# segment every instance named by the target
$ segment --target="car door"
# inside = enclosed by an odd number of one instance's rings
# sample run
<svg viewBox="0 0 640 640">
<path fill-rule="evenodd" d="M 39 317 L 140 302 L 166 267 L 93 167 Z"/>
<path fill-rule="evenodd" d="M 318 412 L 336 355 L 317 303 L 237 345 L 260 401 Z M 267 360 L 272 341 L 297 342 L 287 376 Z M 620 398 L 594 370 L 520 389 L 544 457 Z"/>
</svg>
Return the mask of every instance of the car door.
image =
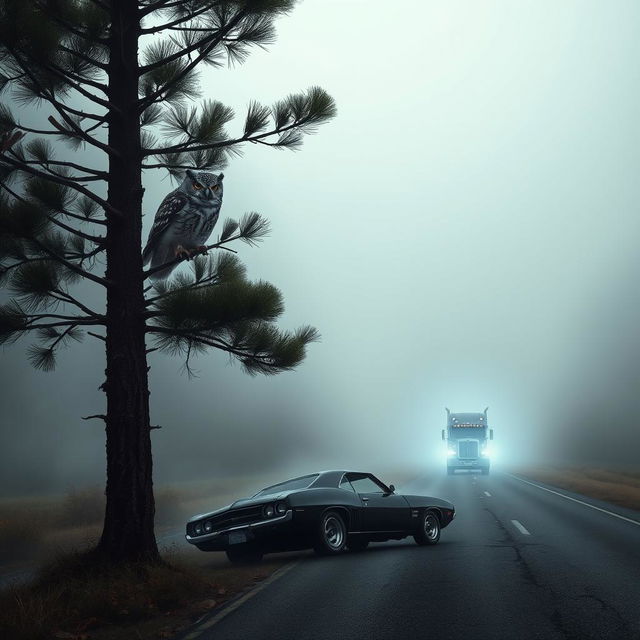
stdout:
<svg viewBox="0 0 640 640">
<path fill-rule="evenodd" d="M 404 497 L 389 492 L 388 488 L 370 474 L 348 474 L 348 479 L 361 500 L 362 506 L 361 531 L 386 532 L 404 531 L 408 529 L 408 522 L 410 518 L 410 510 L 407 502 Z"/>
</svg>

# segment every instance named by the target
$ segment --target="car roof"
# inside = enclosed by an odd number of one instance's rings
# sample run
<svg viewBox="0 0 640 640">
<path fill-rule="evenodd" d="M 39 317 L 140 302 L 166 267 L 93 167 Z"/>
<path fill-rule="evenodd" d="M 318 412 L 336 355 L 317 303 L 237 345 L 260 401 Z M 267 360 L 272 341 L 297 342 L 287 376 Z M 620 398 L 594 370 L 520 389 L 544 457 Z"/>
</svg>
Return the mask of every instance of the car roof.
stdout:
<svg viewBox="0 0 640 640">
<path fill-rule="evenodd" d="M 262 491 L 266 489 L 280 485 L 290 481 L 313 476 L 318 476 L 307 488 L 315 488 L 338 487 L 339 484 L 344 474 L 375 475 L 368 472 L 341 469 L 337 470 L 333 470 L 328 470 L 318 471 L 298 476 L 293 477 L 263 488 Z"/>
</svg>

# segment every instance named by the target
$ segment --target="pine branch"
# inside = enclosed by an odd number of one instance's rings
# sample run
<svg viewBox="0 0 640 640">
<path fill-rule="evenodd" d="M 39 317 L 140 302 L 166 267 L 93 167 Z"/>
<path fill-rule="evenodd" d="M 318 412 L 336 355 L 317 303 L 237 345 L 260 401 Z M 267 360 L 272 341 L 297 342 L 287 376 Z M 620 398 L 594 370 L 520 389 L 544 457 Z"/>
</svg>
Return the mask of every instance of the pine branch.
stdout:
<svg viewBox="0 0 640 640">
<path fill-rule="evenodd" d="M 105 287 L 110 286 L 111 282 L 108 280 L 95 275 L 85 270 L 61 256 L 57 254 L 39 240 L 33 238 L 29 240 L 37 245 L 40 249 L 71 271 L 84 278 L 92 281 Z"/>
<path fill-rule="evenodd" d="M 208 346 L 219 349 L 240 357 L 246 357 L 250 355 L 236 348 L 220 339 L 215 339 L 210 336 L 205 335 L 195 332 L 191 332 L 165 328 L 155 325 L 147 325 L 146 330 L 147 333 L 154 333 L 163 335 L 174 336 L 178 335 L 190 341 L 196 341 Z"/>
<path fill-rule="evenodd" d="M 107 181 L 109 176 L 107 172 L 94 169 L 66 161 L 58 161 L 48 160 L 44 161 L 38 160 L 21 160 L 21 161 L 28 165 L 36 165 L 48 170 L 49 165 L 63 167 L 71 168 L 91 174 L 93 177 L 83 179 L 100 180 Z"/>
<path fill-rule="evenodd" d="M 174 7 L 178 6 L 184 3 L 184 0 L 158 0 L 146 6 L 143 2 L 139 2 L 139 6 L 145 8 L 141 10 L 139 12 L 140 17 L 143 18 L 147 15 L 157 11 Z"/>
<path fill-rule="evenodd" d="M 108 70 L 108 65 L 79 51 L 70 48 L 64 45 L 60 45 L 60 49 L 65 52 L 70 54 L 87 63 L 95 67 L 100 69 L 106 73 Z"/>
<path fill-rule="evenodd" d="M 10 157 L 0 154 L 4 161 L 19 170 L 55 183 L 66 186 L 84 195 L 88 198 L 113 215 L 118 217 L 122 217 L 122 213 L 111 205 L 106 201 L 99 197 L 89 190 L 69 180 L 53 176 L 34 168 Z"/>
<path fill-rule="evenodd" d="M 60 314 L 46 313 L 42 313 L 40 314 L 29 314 L 29 319 L 25 322 L 25 327 L 29 330 L 37 328 L 43 328 L 44 324 L 36 326 L 32 324 L 46 318 L 64 320 L 66 323 L 57 323 L 56 326 L 64 326 L 67 324 L 74 322 L 88 322 L 91 324 L 105 324 L 107 319 L 102 316 L 97 316 L 94 318 L 88 318 L 85 316 L 72 316 Z"/>
<path fill-rule="evenodd" d="M 80 114 L 81 117 L 87 117 L 104 121 L 107 116 L 98 116 L 73 109 L 57 101 L 54 97 L 52 92 L 47 90 L 41 85 L 36 77 L 20 58 L 13 48 L 5 45 L 14 60 L 31 80 L 38 89 L 43 98 L 49 102 L 56 110 L 63 119 L 80 138 L 92 145 L 112 155 L 119 156 L 112 148 L 99 142 L 86 134 L 82 129 L 75 124 L 68 115 L 68 113 Z M 73 134 L 66 130 L 50 115 L 49 120 L 63 134 L 68 136 Z"/>
<path fill-rule="evenodd" d="M 261 232 L 252 238 L 245 232 L 241 231 L 237 234 L 221 241 L 206 246 L 196 254 L 192 254 L 192 257 L 199 254 L 202 255 L 213 249 L 228 249 L 225 245 L 236 240 L 243 240 L 251 244 L 255 243 L 260 237 L 268 232 L 268 224 L 264 219 L 260 219 L 264 228 Z M 148 278 L 155 273 L 165 269 L 168 267 L 176 265 L 189 258 L 179 256 L 161 265 L 143 271 L 144 279 Z"/>
<path fill-rule="evenodd" d="M 79 83 L 85 84 L 94 88 L 102 92 L 106 95 L 108 94 L 108 86 L 104 84 L 76 74 L 70 71 L 63 69 L 57 65 L 51 63 L 43 68 L 52 73 L 57 77 L 61 78 L 67 85 L 88 99 L 99 105 L 109 109 L 112 108 L 118 112 L 113 105 L 109 101 L 98 98 L 90 92 L 85 90 Z"/>
<path fill-rule="evenodd" d="M 55 289 L 54 293 L 61 297 L 61 301 L 67 303 L 71 304 L 83 311 L 90 316 L 96 318 L 100 318 L 104 319 L 104 317 L 86 306 L 70 294 L 67 292 L 59 289 Z"/>
<path fill-rule="evenodd" d="M 242 9 L 222 28 L 216 33 L 188 47 L 183 48 L 179 51 L 155 63 L 140 68 L 141 75 L 161 66 L 185 56 L 194 51 L 201 50 L 199 54 L 184 67 L 183 70 L 163 86 L 158 89 L 139 101 L 139 109 L 142 111 L 183 79 L 222 41 L 223 37 L 235 27 L 247 13 L 245 9 Z"/>
<path fill-rule="evenodd" d="M 105 423 L 107 419 L 107 416 L 103 414 L 97 414 L 93 415 L 87 416 L 80 418 L 84 421 L 87 421 L 93 419 L 98 419 L 103 420 Z"/>
<path fill-rule="evenodd" d="M 58 220 L 54 217 L 48 215 L 47 218 L 52 224 L 76 236 L 84 239 L 98 245 L 103 245 L 106 240 L 105 236 L 95 236 L 85 233 Z M 100 251 L 104 250 L 104 246 L 101 246 Z M 91 257 L 88 253 L 85 257 Z"/>
<path fill-rule="evenodd" d="M 59 13 L 50 11 L 49 12 L 48 8 L 40 3 L 40 9 L 50 17 L 55 22 L 66 29 L 69 32 L 79 37 L 88 42 L 98 45 L 108 45 L 110 42 L 109 38 L 102 38 L 90 36 L 85 32 L 79 29 L 74 25 L 65 20 Z"/>
<path fill-rule="evenodd" d="M 82 255 L 82 259 L 90 257 L 104 250 L 103 245 L 106 239 L 102 236 L 94 236 L 83 232 L 70 226 L 66 225 L 52 216 L 47 215 L 48 220 L 55 225 L 79 237 L 81 237 L 95 244 L 99 245 L 98 249 Z M 6 184 L 0 183 L 0 187 L 8 192 L 11 196 L 24 203 L 28 203 L 26 199 L 19 195 L 10 188 Z M 87 220 L 64 209 L 60 209 L 59 212 L 65 215 L 74 217 L 85 222 L 92 222 L 101 223 L 102 221 Z"/>
<path fill-rule="evenodd" d="M 100 180 L 106 183 L 110 175 L 105 171 L 101 171 L 70 162 L 63 162 L 55 160 L 25 160 L 16 156 L 24 164 L 40 167 L 46 171 L 59 178 L 63 178 L 80 182 L 96 182 Z M 49 165 L 56 167 L 67 167 L 81 171 L 85 171 L 91 174 L 86 176 L 72 176 L 56 172 L 49 168 Z"/>
<path fill-rule="evenodd" d="M 274 109 L 275 128 L 269 131 L 260 133 L 253 132 L 245 134 L 241 137 L 200 144 L 187 141 L 161 148 L 143 149 L 144 157 L 175 153 L 201 151 L 235 146 L 245 142 L 257 143 L 271 136 L 279 136 L 278 141 L 272 146 L 281 147 L 292 147 L 297 146 L 298 140 L 293 134 L 297 131 L 304 132 L 335 116 L 335 105 L 330 97 L 321 88 L 313 87 L 307 93 L 290 96 L 284 104 L 284 111 L 278 104 Z"/>
<path fill-rule="evenodd" d="M 158 26 L 141 30 L 141 34 L 148 35 L 158 33 L 168 29 L 171 29 L 175 26 L 191 20 L 214 8 L 220 4 L 218 0 L 186 16 L 177 19 L 171 22 Z M 204 30 L 210 32 L 212 29 L 206 29 Z"/>
</svg>

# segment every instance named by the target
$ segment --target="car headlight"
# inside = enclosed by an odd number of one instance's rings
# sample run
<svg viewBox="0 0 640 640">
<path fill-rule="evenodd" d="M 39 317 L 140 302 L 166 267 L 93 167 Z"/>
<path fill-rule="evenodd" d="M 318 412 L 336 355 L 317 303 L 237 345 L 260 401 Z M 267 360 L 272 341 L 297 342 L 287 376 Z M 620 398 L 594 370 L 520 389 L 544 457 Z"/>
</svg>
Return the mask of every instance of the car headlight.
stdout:
<svg viewBox="0 0 640 640">
<path fill-rule="evenodd" d="M 266 517 L 269 518 L 273 517 L 274 513 L 274 507 L 272 504 L 268 504 L 263 508 L 263 512 Z"/>
<path fill-rule="evenodd" d="M 287 512 L 287 507 L 286 503 L 282 502 L 276 503 L 275 510 L 278 515 L 283 515 Z"/>
<path fill-rule="evenodd" d="M 213 526 L 211 521 L 206 521 L 204 525 L 204 529 L 207 533 L 212 531 Z"/>
<path fill-rule="evenodd" d="M 203 533 L 203 529 L 201 521 L 195 524 L 194 530 L 196 535 L 200 535 Z"/>
<path fill-rule="evenodd" d="M 485 457 L 489 457 L 491 456 L 491 452 L 490 449 L 486 449 L 482 451 L 482 456 Z"/>
<path fill-rule="evenodd" d="M 448 456 L 452 456 L 456 455 L 456 451 L 453 449 L 448 449 L 447 454 Z"/>
</svg>

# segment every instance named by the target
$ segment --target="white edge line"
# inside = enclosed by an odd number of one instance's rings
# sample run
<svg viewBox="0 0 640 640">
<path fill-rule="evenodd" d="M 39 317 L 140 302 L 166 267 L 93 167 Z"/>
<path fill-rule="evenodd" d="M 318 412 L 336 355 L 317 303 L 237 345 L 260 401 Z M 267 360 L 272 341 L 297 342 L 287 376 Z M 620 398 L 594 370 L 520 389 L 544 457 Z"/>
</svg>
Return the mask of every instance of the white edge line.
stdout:
<svg viewBox="0 0 640 640">
<path fill-rule="evenodd" d="M 289 571 L 299 562 L 293 561 L 278 570 L 257 586 L 224 608 L 219 612 L 204 622 L 200 624 L 187 635 L 181 637 L 181 640 L 193 640 L 199 637 L 203 632 L 217 624 L 224 618 L 237 609 L 247 601 L 256 595 Z"/>
<path fill-rule="evenodd" d="M 547 488 L 530 481 L 521 478 L 512 474 L 506 473 L 509 476 L 524 483 L 528 484 L 566 499 L 583 505 L 633 524 L 640 526 L 640 522 L 594 505 Z"/>
<path fill-rule="evenodd" d="M 517 520 L 511 520 L 512 523 L 522 534 L 527 535 L 531 535 L 529 531 Z"/>
<path fill-rule="evenodd" d="M 491 497 L 491 493 L 487 492 L 489 491 L 484 491 L 484 493 L 487 497 Z"/>
</svg>

